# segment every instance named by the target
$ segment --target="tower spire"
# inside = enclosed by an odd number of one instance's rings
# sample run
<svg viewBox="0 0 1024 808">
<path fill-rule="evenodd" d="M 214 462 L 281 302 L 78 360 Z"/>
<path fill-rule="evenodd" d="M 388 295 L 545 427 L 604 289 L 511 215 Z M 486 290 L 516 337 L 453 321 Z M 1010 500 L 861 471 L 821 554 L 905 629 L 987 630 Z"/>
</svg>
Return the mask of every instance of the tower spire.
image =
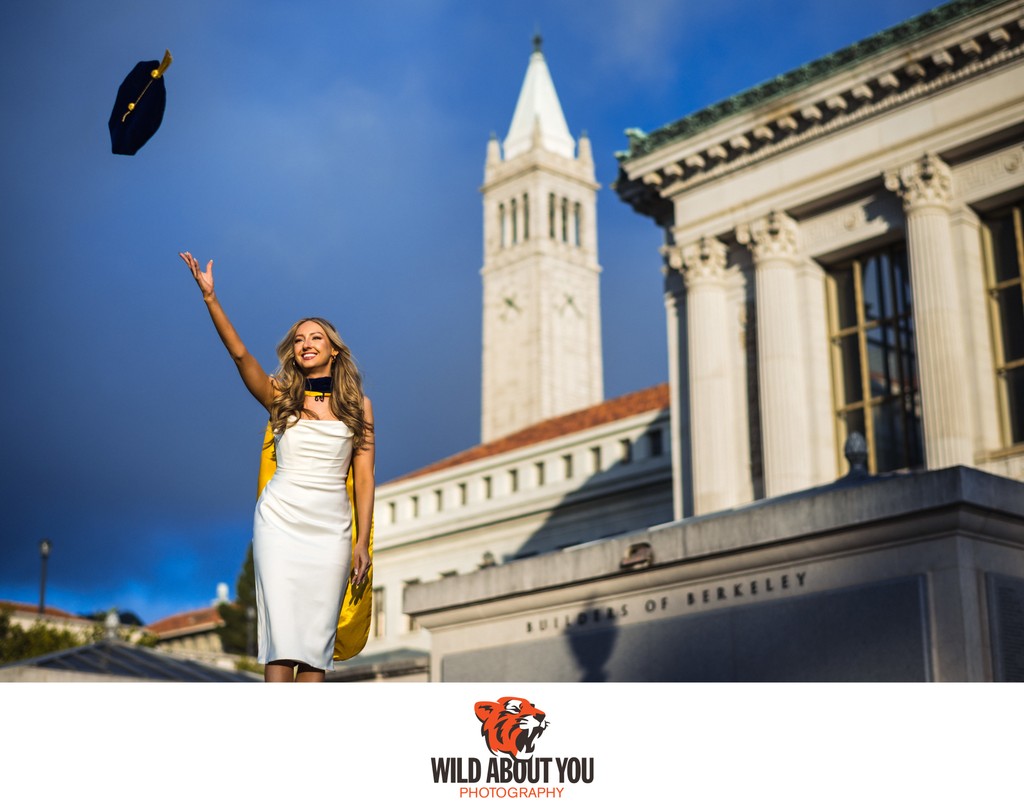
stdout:
<svg viewBox="0 0 1024 808">
<path fill-rule="evenodd" d="M 575 155 L 575 142 L 570 133 L 545 59 L 541 49 L 541 37 L 538 31 L 533 38 L 533 49 L 508 133 L 504 141 L 504 155 L 507 160 L 529 151 L 533 145 L 535 125 L 539 125 L 541 146 L 546 150 L 572 159 Z"/>
</svg>

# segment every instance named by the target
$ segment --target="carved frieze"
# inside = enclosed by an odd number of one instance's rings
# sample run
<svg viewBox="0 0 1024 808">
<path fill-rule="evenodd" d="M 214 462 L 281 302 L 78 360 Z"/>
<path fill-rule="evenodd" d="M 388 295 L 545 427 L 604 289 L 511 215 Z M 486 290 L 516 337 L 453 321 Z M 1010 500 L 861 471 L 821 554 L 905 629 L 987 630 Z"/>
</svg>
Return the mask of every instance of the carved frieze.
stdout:
<svg viewBox="0 0 1024 808">
<path fill-rule="evenodd" d="M 861 199 L 800 222 L 800 236 L 806 254 L 813 257 L 822 255 L 885 233 L 891 228 L 902 221 L 902 214 L 898 201 L 887 193 Z"/>
<path fill-rule="evenodd" d="M 1002 192 L 1019 185 L 1024 177 L 1024 144 L 1018 144 L 953 168 L 954 184 L 959 198 L 968 204 Z"/>
</svg>

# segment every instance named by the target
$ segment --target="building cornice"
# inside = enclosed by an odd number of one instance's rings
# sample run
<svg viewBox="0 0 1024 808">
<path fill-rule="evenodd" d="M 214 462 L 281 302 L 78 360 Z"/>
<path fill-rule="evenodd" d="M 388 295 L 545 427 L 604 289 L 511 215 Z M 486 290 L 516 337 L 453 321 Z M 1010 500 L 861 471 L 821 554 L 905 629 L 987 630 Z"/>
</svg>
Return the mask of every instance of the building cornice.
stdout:
<svg viewBox="0 0 1024 808">
<path fill-rule="evenodd" d="M 647 135 L 631 130 L 629 151 L 618 154 L 621 169 L 614 187 L 622 200 L 665 225 L 672 213 L 668 198 L 742 168 L 950 87 L 1020 58 L 1024 51 L 1024 3 L 1001 0 L 965 0 L 948 4 L 709 107 Z M 948 29 L 969 17 L 977 19 L 953 33 Z"/>
</svg>

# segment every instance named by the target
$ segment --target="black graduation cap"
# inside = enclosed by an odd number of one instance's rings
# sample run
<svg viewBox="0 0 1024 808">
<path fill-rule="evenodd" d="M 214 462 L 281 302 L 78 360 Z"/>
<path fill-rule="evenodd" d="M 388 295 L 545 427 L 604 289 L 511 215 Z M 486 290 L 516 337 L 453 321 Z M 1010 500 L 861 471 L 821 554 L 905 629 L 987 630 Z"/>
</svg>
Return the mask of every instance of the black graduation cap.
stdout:
<svg viewBox="0 0 1024 808">
<path fill-rule="evenodd" d="M 162 61 L 144 61 L 137 64 L 120 85 L 108 125 L 110 133 L 113 154 L 134 155 L 152 136 L 161 124 L 165 108 L 166 96 L 163 74 L 172 62 L 170 51 L 166 51 Z"/>
</svg>

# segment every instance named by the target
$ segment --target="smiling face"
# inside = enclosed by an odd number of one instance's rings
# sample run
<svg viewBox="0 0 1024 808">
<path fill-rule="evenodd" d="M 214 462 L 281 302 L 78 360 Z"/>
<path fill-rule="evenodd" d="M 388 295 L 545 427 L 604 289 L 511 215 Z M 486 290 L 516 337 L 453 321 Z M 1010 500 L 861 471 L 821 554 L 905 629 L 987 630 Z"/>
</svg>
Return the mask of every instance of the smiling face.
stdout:
<svg viewBox="0 0 1024 808">
<path fill-rule="evenodd" d="M 338 352 L 331 343 L 324 328 L 318 322 L 310 320 L 302 323 L 298 326 L 293 341 L 293 351 L 297 365 L 307 377 L 318 377 L 328 375 L 330 371 L 331 359 Z"/>
</svg>

